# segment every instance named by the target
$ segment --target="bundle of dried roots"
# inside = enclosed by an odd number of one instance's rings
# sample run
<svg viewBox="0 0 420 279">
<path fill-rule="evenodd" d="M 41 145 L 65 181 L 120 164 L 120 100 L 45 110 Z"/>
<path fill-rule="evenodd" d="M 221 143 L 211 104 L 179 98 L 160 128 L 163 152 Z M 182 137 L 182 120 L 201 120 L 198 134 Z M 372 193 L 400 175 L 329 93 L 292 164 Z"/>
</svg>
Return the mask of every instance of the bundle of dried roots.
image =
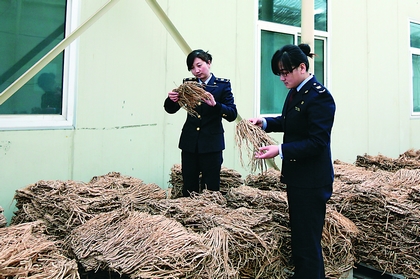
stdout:
<svg viewBox="0 0 420 279">
<path fill-rule="evenodd" d="M 244 143 L 247 148 L 247 152 L 250 162 L 251 172 L 255 172 L 258 168 L 262 172 L 268 168 L 264 160 L 255 158 L 254 154 L 258 151 L 259 148 L 264 146 L 277 144 L 277 142 L 269 136 L 261 128 L 256 125 L 253 125 L 249 120 L 243 119 L 237 123 L 236 128 L 235 140 L 239 150 L 240 156 L 240 160 L 243 167 L 244 165 L 242 154 L 242 147 Z"/>
<path fill-rule="evenodd" d="M 420 278 L 419 252 L 420 234 L 420 228 L 418 220 L 420 219 L 420 201 L 417 194 L 420 189 L 420 169 L 400 169 L 396 172 L 375 169 L 367 165 L 363 167 L 347 164 L 338 164 L 334 163 L 335 178 L 333 187 L 334 191 L 329 203 L 354 223 L 361 232 L 354 244 L 355 258 L 359 262 L 385 272 L 395 274 L 401 274 L 408 279 Z M 372 160 L 372 166 L 378 161 Z M 393 165 L 390 159 L 389 164 Z M 376 157 L 371 156 L 374 160 Z"/>
<path fill-rule="evenodd" d="M 64 251 L 60 247 L 60 243 L 51 239 L 45 235 L 46 227 L 44 223 L 39 221 L 10 226 L 0 229 L 0 278 L 28 278 L 32 279 L 43 278 L 66 279 L 80 279 L 77 263 L 75 260 L 68 258 L 64 255 Z"/>
<path fill-rule="evenodd" d="M 222 165 L 220 173 L 220 192 L 225 193 L 231 188 L 238 187 L 244 183 L 244 182 L 240 173 L 232 169 L 227 168 Z M 183 196 L 182 189 L 183 185 L 182 170 L 182 166 L 179 164 L 174 164 L 171 170 L 170 178 L 169 182 L 170 186 L 170 193 L 169 197 L 173 199 L 178 198 Z M 201 179 L 202 177 L 200 173 L 199 177 L 200 183 L 200 187 L 199 191 L 200 193 L 205 189 L 207 189 L 207 186 L 201 187 Z"/>
<path fill-rule="evenodd" d="M 374 156 L 366 154 L 363 156 L 357 156 L 356 166 L 363 167 L 367 169 L 375 171 L 379 169 L 392 172 L 395 172 L 401 169 L 420 169 L 420 150 L 410 149 L 403 153 L 396 159 L 390 158 L 383 155 Z"/>
<path fill-rule="evenodd" d="M 206 92 L 201 84 L 197 82 L 189 81 L 185 82 L 172 91 L 179 93 L 179 98 L 178 102 L 180 106 L 186 110 L 190 115 L 197 117 L 198 113 L 194 109 L 201 101 L 208 98 Z"/>
</svg>

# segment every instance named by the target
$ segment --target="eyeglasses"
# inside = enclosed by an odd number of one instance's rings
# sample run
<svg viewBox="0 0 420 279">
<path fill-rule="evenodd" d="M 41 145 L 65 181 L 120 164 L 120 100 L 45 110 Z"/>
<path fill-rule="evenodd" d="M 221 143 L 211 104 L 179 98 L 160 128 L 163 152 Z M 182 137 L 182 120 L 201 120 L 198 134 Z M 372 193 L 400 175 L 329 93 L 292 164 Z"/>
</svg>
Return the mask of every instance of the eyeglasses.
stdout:
<svg viewBox="0 0 420 279">
<path fill-rule="evenodd" d="M 290 71 L 283 69 L 279 69 L 279 72 L 277 74 L 278 76 L 287 77 L 287 75 L 299 67 L 292 67 L 292 70 Z"/>
</svg>

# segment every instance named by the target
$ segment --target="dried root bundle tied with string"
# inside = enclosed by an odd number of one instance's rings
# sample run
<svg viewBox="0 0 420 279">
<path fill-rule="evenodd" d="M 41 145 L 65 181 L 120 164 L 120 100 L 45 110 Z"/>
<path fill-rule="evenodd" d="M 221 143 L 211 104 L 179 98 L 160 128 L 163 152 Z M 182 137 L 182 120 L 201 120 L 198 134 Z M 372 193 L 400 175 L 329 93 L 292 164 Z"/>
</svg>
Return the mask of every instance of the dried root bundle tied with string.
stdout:
<svg viewBox="0 0 420 279">
<path fill-rule="evenodd" d="M 189 81 L 182 84 L 177 88 L 173 91 L 179 93 L 179 98 L 178 102 L 180 106 L 186 110 L 190 115 L 197 117 L 198 113 L 194 109 L 203 99 L 209 99 L 202 85 L 197 82 Z"/>
<path fill-rule="evenodd" d="M 264 131 L 258 126 L 253 124 L 249 120 L 243 119 L 237 123 L 236 128 L 235 140 L 239 150 L 240 156 L 240 160 L 243 167 L 244 165 L 242 154 L 242 148 L 244 144 L 247 149 L 247 154 L 250 161 L 251 171 L 254 172 L 258 169 L 260 169 L 262 173 L 264 169 L 267 169 L 266 163 L 264 160 L 255 158 L 254 154 L 258 151 L 260 147 L 277 144 L 277 142 L 273 139 Z"/>
</svg>

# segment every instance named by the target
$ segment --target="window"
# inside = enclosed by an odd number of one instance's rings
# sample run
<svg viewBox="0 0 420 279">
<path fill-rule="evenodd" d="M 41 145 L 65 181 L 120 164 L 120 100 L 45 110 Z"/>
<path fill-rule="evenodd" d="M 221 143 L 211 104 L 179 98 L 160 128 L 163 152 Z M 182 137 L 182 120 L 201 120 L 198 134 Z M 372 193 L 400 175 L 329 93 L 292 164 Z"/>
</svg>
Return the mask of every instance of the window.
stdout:
<svg viewBox="0 0 420 279">
<path fill-rule="evenodd" d="M 302 0 L 259 0 L 259 20 L 268 21 L 270 22 L 299 27 L 301 26 L 301 10 Z M 314 4 L 315 4 L 314 11 L 315 19 L 314 17 L 315 30 L 327 31 L 327 0 L 315 0 Z"/>
<path fill-rule="evenodd" d="M 410 42 L 412 61 L 412 115 L 420 116 L 420 24 L 412 22 L 410 24 Z"/>
<path fill-rule="evenodd" d="M 264 115 L 276 115 L 281 114 L 281 110 L 288 91 L 288 89 L 279 81 L 279 77 L 274 75 L 271 70 L 271 58 L 275 51 L 285 44 L 296 44 L 300 43 L 301 7 L 301 1 L 281 0 L 259 0 L 258 10 L 259 14 L 258 28 L 260 36 L 260 67 L 259 72 L 260 76 L 259 83 L 259 98 L 257 98 L 258 110 L 257 114 Z M 315 47 L 311 50 L 317 55 L 314 60 L 314 65 L 315 69 L 310 69 L 321 83 L 326 83 L 326 62 L 325 55 L 326 51 L 327 23 L 327 5 L 326 0 L 315 0 Z"/>
<path fill-rule="evenodd" d="M 70 0 L 44 0 L 40 1 L 28 0 L 10 1 L 0 0 L 0 15 L 2 23 L 0 25 L 0 49 L 2 54 L 0 58 L 0 94 L 59 43 L 64 39 L 66 30 L 67 5 Z M 0 129 L 10 129 L 26 127 L 49 127 L 66 126 L 65 122 L 68 115 L 68 92 L 63 85 L 66 81 L 64 77 L 66 70 L 65 66 L 66 54 L 62 52 L 16 92 L 7 99 L 0 102 Z"/>
</svg>

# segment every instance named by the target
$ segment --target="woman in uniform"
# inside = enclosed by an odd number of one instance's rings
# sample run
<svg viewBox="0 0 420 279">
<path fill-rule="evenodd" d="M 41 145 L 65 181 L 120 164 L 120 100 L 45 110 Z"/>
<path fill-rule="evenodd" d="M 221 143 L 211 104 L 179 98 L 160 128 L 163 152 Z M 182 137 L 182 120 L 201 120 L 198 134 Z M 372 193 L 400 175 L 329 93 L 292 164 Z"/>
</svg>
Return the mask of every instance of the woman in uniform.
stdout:
<svg viewBox="0 0 420 279">
<path fill-rule="evenodd" d="M 286 98 L 281 115 L 277 117 L 257 118 L 250 119 L 251 123 L 259 126 L 267 132 L 284 132 L 282 144 L 262 147 L 256 154 L 256 158 L 266 159 L 278 156 L 282 158 L 281 181 L 287 185 L 287 192 L 291 230 L 292 260 L 295 268 L 293 278 L 298 279 L 325 279 L 325 274 L 321 243 L 327 202 L 331 196 L 334 174 L 330 147 L 331 135 L 336 107 L 332 95 L 309 71 L 308 57 L 314 56 L 307 44 L 300 45 L 286 45 L 274 53 L 271 63 L 273 73 L 279 76 L 281 81 L 290 90 Z"/>
<path fill-rule="evenodd" d="M 192 73 L 194 77 L 184 79 L 184 81 L 195 81 L 203 85 L 206 92 L 207 98 L 200 103 L 195 109 L 197 116 L 187 115 L 186 120 L 183 126 L 179 142 L 179 147 L 181 150 L 181 157 L 183 184 L 182 192 L 184 197 L 188 197 L 193 192 L 200 192 L 200 188 L 216 191 L 220 191 L 220 172 L 223 159 L 222 152 L 225 148 L 224 131 L 222 123 L 222 119 L 232 122 L 237 118 L 237 111 L 232 92 L 230 80 L 216 77 L 210 70 L 212 62 L 212 58 L 211 54 L 200 49 L 191 52 L 187 57 L 186 62 L 188 70 Z M 178 102 L 179 96 L 177 92 L 171 91 L 165 101 L 164 106 L 165 111 L 171 114 L 175 113 L 181 108 Z M 199 183 L 201 173 L 201 184 Z"/>
</svg>

